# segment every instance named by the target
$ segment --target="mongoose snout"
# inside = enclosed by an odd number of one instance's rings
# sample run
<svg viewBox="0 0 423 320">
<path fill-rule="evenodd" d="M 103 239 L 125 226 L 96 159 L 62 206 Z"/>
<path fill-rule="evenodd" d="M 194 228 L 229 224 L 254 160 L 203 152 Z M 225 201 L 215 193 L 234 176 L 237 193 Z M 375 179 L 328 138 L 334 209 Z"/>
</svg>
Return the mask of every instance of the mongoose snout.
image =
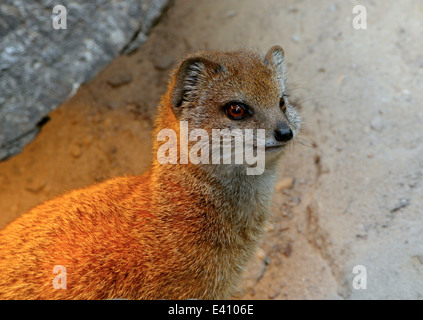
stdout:
<svg viewBox="0 0 423 320">
<path fill-rule="evenodd" d="M 278 123 L 274 133 L 275 139 L 280 142 L 286 142 L 292 139 L 293 137 L 293 133 L 291 129 L 286 123 L 282 122 Z"/>
</svg>

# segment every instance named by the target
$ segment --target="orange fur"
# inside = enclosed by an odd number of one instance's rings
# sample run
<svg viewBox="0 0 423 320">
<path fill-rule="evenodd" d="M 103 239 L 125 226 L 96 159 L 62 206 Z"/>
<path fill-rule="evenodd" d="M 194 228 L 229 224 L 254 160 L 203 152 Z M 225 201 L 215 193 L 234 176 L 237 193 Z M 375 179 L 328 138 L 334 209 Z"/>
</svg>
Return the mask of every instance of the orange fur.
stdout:
<svg viewBox="0 0 423 320">
<path fill-rule="evenodd" d="M 270 205 L 278 156 L 272 156 L 266 163 L 266 170 L 261 176 L 246 176 L 236 167 L 161 164 L 155 159 L 149 171 L 141 176 L 126 176 L 74 191 L 40 205 L 29 211 L 0 231 L 0 299 L 111 299 L 115 298 L 138 299 L 217 299 L 230 298 L 244 268 L 263 232 Z M 249 123 L 254 127 L 261 125 L 272 131 L 275 119 L 285 119 L 278 107 L 282 87 L 276 64 L 272 65 L 256 54 L 246 51 L 228 53 L 200 53 L 211 60 L 216 59 L 231 75 L 223 78 L 209 70 L 198 79 L 198 91 L 207 92 L 208 88 L 227 85 L 228 89 L 211 91 L 204 95 L 207 102 L 191 101 L 191 109 L 187 108 L 181 112 L 192 115 L 191 123 L 205 127 L 211 123 L 224 127 L 232 123 L 220 111 L 220 95 L 227 97 L 241 92 L 254 103 L 267 106 L 257 123 Z M 172 104 L 172 93 L 184 84 L 177 81 L 180 70 L 172 76 L 168 92 L 162 100 L 156 125 L 156 133 L 163 128 L 178 129 L 178 120 L 182 117 Z M 56 264 L 66 267 L 67 289 L 53 289 L 53 268 Z M 207 107 L 205 120 L 197 120 L 201 116 L 195 114 L 195 103 Z M 156 142 L 154 153 L 159 148 Z"/>
</svg>

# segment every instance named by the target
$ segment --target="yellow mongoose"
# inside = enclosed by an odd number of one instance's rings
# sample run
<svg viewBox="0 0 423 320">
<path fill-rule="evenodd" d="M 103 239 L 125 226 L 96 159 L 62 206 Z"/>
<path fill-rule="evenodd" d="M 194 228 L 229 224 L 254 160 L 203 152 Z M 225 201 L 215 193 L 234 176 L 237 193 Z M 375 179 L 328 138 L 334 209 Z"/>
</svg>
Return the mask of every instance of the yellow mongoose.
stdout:
<svg viewBox="0 0 423 320">
<path fill-rule="evenodd" d="M 163 128 L 173 130 L 180 139 L 181 121 L 186 121 L 191 129 L 202 129 L 211 134 L 213 129 L 265 129 L 265 168 L 261 174 L 246 175 L 247 164 L 160 163 L 157 155 L 161 144 L 155 141 L 153 163 L 145 175 L 121 177 L 69 193 L 35 207 L 0 231 L 0 299 L 225 299 L 231 297 L 242 272 L 264 230 L 265 221 L 268 215 L 275 178 L 277 162 L 284 148 L 300 129 L 300 118 L 294 107 L 288 103 L 286 94 L 284 52 L 279 46 L 273 46 L 265 57 L 248 50 L 225 52 L 201 52 L 191 55 L 180 64 L 173 74 L 167 91 L 160 103 L 155 131 L 156 137 Z M 189 140 L 190 147 L 196 141 Z"/>
</svg>

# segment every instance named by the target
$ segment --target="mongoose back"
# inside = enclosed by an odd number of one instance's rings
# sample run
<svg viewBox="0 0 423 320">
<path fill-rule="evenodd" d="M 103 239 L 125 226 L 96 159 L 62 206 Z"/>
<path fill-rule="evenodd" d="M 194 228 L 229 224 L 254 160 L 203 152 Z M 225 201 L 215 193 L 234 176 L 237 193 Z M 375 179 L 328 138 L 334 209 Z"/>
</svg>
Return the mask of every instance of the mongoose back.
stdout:
<svg viewBox="0 0 423 320">
<path fill-rule="evenodd" d="M 234 292 L 243 270 L 263 234 L 270 207 L 278 163 L 286 146 L 296 135 L 300 127 L 300 118 L 296 110 L 288 101 L 286 93 L 284 51 L 278 46 L 273 46 L 265 56 L 246 49 L 224 52 L 199 52 L 191 55 L 181 62 L 173 73 L 166 93 L 160 102 L 154 132 L 156 138 L 163 129 L 173 130 L 177 138 L 181 138 L 181 123 L 188 124 L 190 130 L 200 129 L 212 136 L 213 129 L 265 129 L 264 147 L 265 165 L 261 174 L 247 174 L 248 163 L 212 163 L 194 161 L 182 162 L 182 152 L 167 151 L 177 156 L 177 161 L 159 162 L 160 147 L 170 140 L 155 139 L 153 151 L 154 155 L 150 169 L 141 176 L 128 176 L 116 178 L 71 192 L 41 204 L 27 212 L 0 231 L 0 299 L 229 299 Z M 190 148 L 197 142 L 190 138 L 187 144 Z M 254 146 L 258 152 L 258 138 Z"/>
</svg>

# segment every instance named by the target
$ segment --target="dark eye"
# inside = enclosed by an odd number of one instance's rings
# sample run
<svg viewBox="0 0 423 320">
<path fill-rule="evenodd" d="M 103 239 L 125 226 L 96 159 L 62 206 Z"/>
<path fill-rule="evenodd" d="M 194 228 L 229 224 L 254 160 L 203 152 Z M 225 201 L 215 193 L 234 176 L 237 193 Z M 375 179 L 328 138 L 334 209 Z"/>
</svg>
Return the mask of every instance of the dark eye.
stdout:
<svg viewBox="0 0 423 320">
<path fill-rule="evenodd" d="M 241 104 L 234 103 L 230 103 L 232 104 L 227 105 L 225 109 L 226 113 L 228 116 L 230 118 L 234 120 L 239 120 L 244 118 L 248 114 L 247 109 L 246 107 Z"/>
<path fill-rule="evenodd" d="M 280 100 L 280 107 L 281 109 L 285 114 L 286 110 L 286 105 L 284 97 L 283 96 Z"/>
</svg>

